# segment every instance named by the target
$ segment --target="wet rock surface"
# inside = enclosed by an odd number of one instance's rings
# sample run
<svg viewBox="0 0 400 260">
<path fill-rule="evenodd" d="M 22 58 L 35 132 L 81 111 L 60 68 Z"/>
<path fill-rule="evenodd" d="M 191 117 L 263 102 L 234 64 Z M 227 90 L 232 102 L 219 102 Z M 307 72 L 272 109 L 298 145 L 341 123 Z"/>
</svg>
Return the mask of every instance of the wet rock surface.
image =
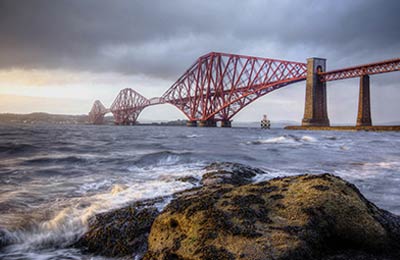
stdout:
<svg viewBox="0 0 400 260">
<path fill-rule="evenodd" d="M 400 221 L 399 217 L 378 208 L 364 198 L 355 186 L 333 175 L 325 174 L 321 175 L 305 175 L 273 179 L 267 182 L 235 186 L 231 184 L 213 184 L 180 196 L 173 200 L 154 221 L 148 240 L 148 250 L 143 259 L 294 259 L 327 259 L 331 260 L 354 259 L 400 259 Z"/>
<path fill-rule="evenodd" d="M 163 200 L 160 198 L 138 202 L 126 207 L 112 211 L 99 214 L 89 220 L 89 229 L 79 240 L 73 247 L 83 248 L 86 251 L 97 254 L 107 256 L 123 256 L 135 254 L 138 255 L 143 254 L 147 249 L 147 238 L 152 224 L 159 212 L 154 205 Z"/>
<path fill-rule="evenodd" d="M 224 184 L 229 184 L 237 186 L 240 185 L 248 184 L 252 182 L 252 178 L 259 174 L 265 174 L 265 172 L 260 169 L 247 166 L 242 164 L 234 163 L 228 163 L 213 163 L 206 167 L 205 168 L 206 172 L 203 176 L 201 182 L 202 185 L 207 186 L 217 185 Z"/>
<path fill-rule="evenodd" d="M 197 184 L 199 181 L 198 179 L 192 176 L 182 176 L 184 177 L 180 177 L 176 179 L 177 181 L 186 182 L 193 184 Z"/>
<path fill-rule="evenodd" d="M 88 231 L 72 246 L 80 248 L 92 253 L 107 256 L 123 256 L 135 254 L 140 255 L 146 251 L 147 247 L 147 239 L 152 224 L 154 220 L 159 213 L 157 209 L 154 205 L 165 200 L 165 198 L 161 198 L 152 199 L 138 202 L 126 207 L 97 215 L 90 219 Z M 251 178 L 264 171 L 258 169 L 235 163 L 213 163 L 205 168 L 205 173 L 201 181 L 205 187 L 198 187 L 177 193 L 172 196 L 177 198 L 193 196 L 209 186 L 224 184 L 235 185 L 242 185 L 251 182 Z M 198 184 L 199 180 L 191 176 L 185 176 L 177 179 L 179 181 Z"/>
</svg>

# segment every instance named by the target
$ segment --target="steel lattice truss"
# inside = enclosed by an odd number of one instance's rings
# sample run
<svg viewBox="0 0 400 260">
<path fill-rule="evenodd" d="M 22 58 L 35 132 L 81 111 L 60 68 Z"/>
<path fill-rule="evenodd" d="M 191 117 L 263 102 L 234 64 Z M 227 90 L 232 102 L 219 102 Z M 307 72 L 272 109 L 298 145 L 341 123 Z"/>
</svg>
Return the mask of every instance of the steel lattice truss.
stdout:
<svg viewBox="0 0 400 260">
<path fill-rule="evenodd" d="M 102 123 L 105 114 L 112 111 L 116 124 L 134 124 L 141 111 L 147 106 L 168 103 L 174 105 L 184 113 L 190 121 L 228 121 L 243 108 L 258 98 L 274 90 L 306 79 L 307 67 L 305 63 L 294 62 L 279 60 L 213 52 L 199 58 L 160 98 L 156 97 L 149 100 L 130 88 L 121 90 L 110 109 L 106 109 L 100 101 L 96 100 L 89 114 L 89 122 L 96 124 Z M 330 81 L 396 71 L 400 71 L 400 58 L 321 73 L 319 76 L 321 81 Z"/>
<path fill-rule="evenodd" d="M 295 82 L 305 80 L 307 68 L 304 63 L 237 55 L 220 53 L 210 53 L 199 58 L 172 86 L 162 97 L 165 102 L 173 104 L 177 107 L 191 120 L 213 120 L 217 121 L 224 120 L 229 120 L 243 108 L 258 98 L 274 90 Z"/>
<path fill-rule="evenodd" d="M 98 100 L 96 100 L 93 105 L 91 110 L 89 113 L 89 122 L 93 124 L 102 124 L 103 122 L 104 115 L 109 112 L 109 109 L 106 109 L 104 105 Z"/>
<path fill-rule="evenodd" d="M 122 90 L 121 90 L 111 106 L 110 109 L 113 115 L 116 124 L 128 125 L 133 124 L 136 122 L 138 116 L 143 109 L 150 104 L 149 100 L 138 93 L 132 89 L 127 88 Z"/>
<path fill-rule="evenodd" d="M 344 79 L 358 77 L 365 75 L 368 75 L 384 73 L 398 71 L 400 71 L 400 58 L 397 59 L 389 60 L 368 64 L 337 70 L 321 73 L 320 76 L 321 81 L 331 81 Z"/>
</svg>

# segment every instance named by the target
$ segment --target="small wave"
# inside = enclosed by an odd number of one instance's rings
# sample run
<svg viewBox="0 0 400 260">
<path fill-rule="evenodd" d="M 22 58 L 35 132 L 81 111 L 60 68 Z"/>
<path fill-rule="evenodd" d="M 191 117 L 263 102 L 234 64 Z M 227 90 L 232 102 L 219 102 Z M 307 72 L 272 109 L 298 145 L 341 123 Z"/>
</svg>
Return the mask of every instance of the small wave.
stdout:
<svg viewBox="0 0 400 260">
<path fill-rule="evenodd" d="M 376 163 L 371 163 L 366 165 L 369 165 L 381 168 L 388 169 L 398 168 L 400 167 L 400 163 L 398 162 L 380 162 Z"/>
<path fill-rule="evenodd" d="M 91 192 L 96 191 L 110 187 L 111 183 L 109 180 L 104 180 L 100 182 L 85 183 L 79 187 L 77 193 L 84 194 Z"/>
<path fill-rule="evenodd" d="M 28 259 L 41 260 L 53 260 L 57 259 L 80 260 L 84 259 L 97 260 L 105 260 L 110 258 L 106 258 L 99 256 L 92 256 L 92 255 L 85 257 L 82 256 L 82 250 L 75 248 L 54 248 L 42 250 L 36 252 L 34 251 L 20 252 L 17 247 L 13 252 L 6 252 L 2 253 L 0 250 L 0 259 L 9 260 L 24 260 Z"/>
<path fill-rule="evenodd" d="M 336 140 L 339 138 L 335 136 L 324 136 L 325 139 L 330 140 Z"/>
<path fill-rule="evenodd" d="M 116 194 L 121 192 L 127 189 L 128 187 L 128 186 L 121 184 L 116 184 L 112 186 L 111 193 L 112 195 L 116 195 Z"/>
<path fill-rule="evenodd" d="M 70 164 L 68 163 L 75 164 L 87 162 L 87 159 L 86 159 L 82 157 L 72 156 L 53 156 L 51 157 L 46 156 L 42 157 L 38 157 L 31 159 L 26 160 L 25 159 L 24 164 L 36 164 L 34 165 L 41 164 L 54 164 L 63 163 Z"/>
<path fill-rule="evenodd" d="M 317 139 L 311 136 L 310 136 L 304 135 L 306 136 L 302 136 L 300 139 L 301 141 L 308 142 L 316 142 L 317 140 Z"/>
<path fill-rule="evenodd" d="M 167 182 L 175 182 L 177 178 L 188 176 L 192 176 L 196 178 L 201 178 L 202 170 L 206 163 L 203 161 L 197 161 L 194 163 L 184 163 L 171 166 L 172 165 L 151 165 L 139 167 L 137 165 L 133 165 L 128 168 L 129 171 L 133 173 L 136 178 L 147 181 L 159 180 Z"/>
<path fill-rule="evenodd" d="M 372 181 L 371 183 L 375 183 L 381 185 L 385 180 L 390 177 L 391 181 L 400 180 L 397 173 L 400 169 L 400 162 L 394 161 L 383 161 L 379 162 L 355 162 L 349 163 L 349 167 L 343 167 L 342 169 L 338 169 L 334 170 L 334 173 L 351 181 L 364 182 L 369 179 L 379 179 L 379 182 Z M 384 189 L 388 189 L 391 185 L 387 185 L 383 184 Z M 370 186 L 365 188 L 370 189 Z M 375 190 L 371 192 L 376 192 Z"/>
<path fill-rule="evenodd" d="M 189 138 L 197 138 L 202 136 L 203 135 L 189 134 L 191 135 L 187 135 L 184 137 Z"/>
<path fill-rule="evenodd" d="M 253 177 L 253 182 L 256 183 L 270 180 L 274 178 L 286 176 L 292 176 L 300 174 L 298 173 L 300 172 L 296 169 L 292 171 L 288 170 L 274 169 L 266 169 L 264 168 L 265 173 L 257 174 L 257 175 Z"/>
<path fill-rule="evenodd" d="M 177 152 L 165 151 L 160 151 L 162 152 L 158 152 L 144 155 L 137 160 L 135 164 L 137 166 L 142 167 L 140 166 L 147 167 L 150 165 L 153 167 L 156 166 L 160 166 L 165 165 L 163 166 L 174 165 L 184 163 L 189 163 L 193 161 L 192 157 L 192 153 L 188 152 L 176 153 Z"/>
<path fill-rule="evenodd" d="M 13 233 L 6 229 L 0 227 L 0 248 L 6 246 L 10 244 L 16 243 L 18 240 L 18 239 Z"/>
<path fill-rule="evenodd" d="M 383 161 L 385 162 L 364 162 L 366 163 L 360 162 L 353 163 L 351 164 L 356 166 L 358 165 L 364 168 L 371 169 L 396 169 L 400 168 L 400 162 L 393 161 L 391 162 Z"/>
<path fill-rule="evenodd" d="M 294 143 L 294 140 L 290 138 L 288 138 L 284 136 L 281 136 L 272 138 L 266 139 L 264 139 L 247 142 L 247 144 L 257 144 L 255 145 L 262 144 L 270 144 L 287 143 Z"/>
<path fill-rule="evenodd" d="M 303 135 L 305 136 L 299 137 L 292 135 L 283 135 L 285 136 L 271 137 L 273 138 L 263 139 L 248 142 L 245 144 L 253 144 L 257 145 L 262 144 L 295 144 L 308 143 L 315 142 L 318 140 L 317 139 L 311 136 Z"/>
<path fill-rule="evenodd" d="M 158 136 L 153 136 L 154 139 L 161 139 L 163 140 L 169 137 L 164 135 L 160 135 Z"/>
<path fill-rule="evenodd" d="M 38 148 L 36 146 L 28 144 L 23 144 L 25 143 L 19 144 L 14 143 L 8 142 L 10 143 L 6 143 L 0 144 L 0 153 L 13 155 L 21 153 L 27 153 L 33 151 L 34 151 Z"/>
</svg>

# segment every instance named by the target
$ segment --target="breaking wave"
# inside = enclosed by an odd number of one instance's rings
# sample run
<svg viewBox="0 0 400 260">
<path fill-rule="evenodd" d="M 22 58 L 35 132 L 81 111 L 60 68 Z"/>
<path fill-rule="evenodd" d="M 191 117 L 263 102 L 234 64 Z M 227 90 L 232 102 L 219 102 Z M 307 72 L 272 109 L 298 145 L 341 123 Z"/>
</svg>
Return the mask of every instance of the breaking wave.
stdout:
<svg viewBox="0 0 400 260">
<path fill-rule="evenodd" d="M 176 165 L 176 164 L 189 163 L 193 162 L 193 154 L 189 152 L 181 152 L 161 151 L 162 152 L 158 152 L 142 155 L 134 164 L 138 167 L 149 166 Z"/>
<path fill-rule="evenodd" d="M 297 137 L 292 135 L 285 135 L 283 136 L 273 137 L 266 139 L 260 139 L 252 141 L 247 142 L 247 144 L 252 144 L 256 145 L 265 144 L 293 144 L 310 143 L 315 142 L 318 140 L 317 139 L 311 136 L 309 136 L 305 135 L 301 137 Z"/>
</svg>

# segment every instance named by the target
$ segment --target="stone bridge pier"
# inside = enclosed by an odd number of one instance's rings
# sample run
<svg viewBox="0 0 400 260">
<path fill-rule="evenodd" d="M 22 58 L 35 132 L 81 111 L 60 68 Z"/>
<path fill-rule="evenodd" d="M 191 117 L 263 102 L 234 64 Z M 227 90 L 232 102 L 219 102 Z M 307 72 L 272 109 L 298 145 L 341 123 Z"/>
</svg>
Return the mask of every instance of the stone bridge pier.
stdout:
<svg viewBox="0 0 400 260">
<path fill-rule="evenodd" d="M 305 108 L 304 117 L 302 121 L 302 126 L 323 126 L 325 127 L 330 125 L 327 110 L 327 100 L 326 83 L 327 79 L 325 78 L 326 74 L 330 74 L 331 72 L 326 73 L 326 60 L 319 58 L 308 58 L 307 63 L 306 90 L 305 101 Z M 360 85 L 358 107 L 358 113 L 356 126 L 372 126 L 370 99 L 370 79 L 368 74 L 366 74 L 366 70 L 363 70 L 360 76 Z M 336 80 L 331 78 L 330 80 Z"/>
<path fill-rule="evenodd" d="M 364 75 L 360 77 L 359 103 L 358 104 L 358 113 L 356 126 L 371 126 L 372 124 L 371 116 L 370 97 L 370 79 L 369 75 Z"/>
<path fill-rule="evenodd" d="M 328 126 L 330 125 L 327 113 L 327 105 L 326 86 L 326 82 L 322 82 L 318 74 L 326 71 L 326 59 L 316 58 L 308 58 L 307 61 L 306 89 L 304 119 L 303 117 L 302 124 L 304 126 Z"/>
</svg>

